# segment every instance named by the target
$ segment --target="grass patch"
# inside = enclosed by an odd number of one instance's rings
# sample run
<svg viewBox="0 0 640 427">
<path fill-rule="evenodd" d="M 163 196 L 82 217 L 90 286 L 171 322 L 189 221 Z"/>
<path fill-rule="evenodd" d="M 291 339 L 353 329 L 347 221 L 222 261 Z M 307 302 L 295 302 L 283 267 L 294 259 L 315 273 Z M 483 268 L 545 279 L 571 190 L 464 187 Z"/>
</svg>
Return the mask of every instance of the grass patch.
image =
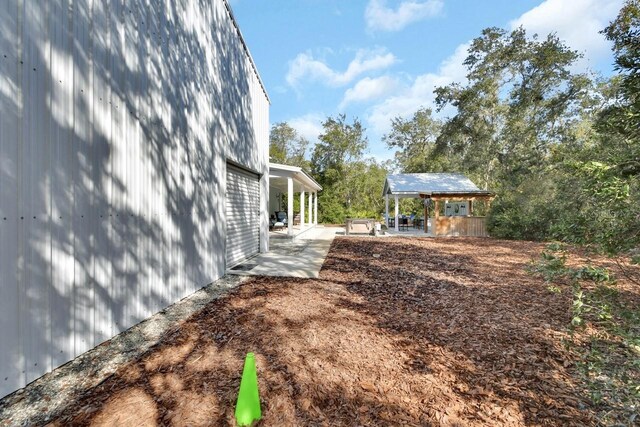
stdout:
<svg viewBox="0 0 640 427">
<path fill-rule="evenodd" d="M 554 243 L 546 246 L 539 259 L 532 262 L 529 271 L 544 278 L 551 293 L 560 294 L 566 291 L 572 294 L 572 318 L 569 326 L 574 338 L 569 348 L 576 356 L 578 360 L 577 369 L 591 402 L 597 410 L 598 422 L 604 425 L 634 425 L 640 421 L 640 311 L 638 307 L 627 302 L 617 286 L 616 278 L 608 269 L 591 265 L 572 267 L 567 266 L 568 248 L 562 244 Z"/>
</svg>

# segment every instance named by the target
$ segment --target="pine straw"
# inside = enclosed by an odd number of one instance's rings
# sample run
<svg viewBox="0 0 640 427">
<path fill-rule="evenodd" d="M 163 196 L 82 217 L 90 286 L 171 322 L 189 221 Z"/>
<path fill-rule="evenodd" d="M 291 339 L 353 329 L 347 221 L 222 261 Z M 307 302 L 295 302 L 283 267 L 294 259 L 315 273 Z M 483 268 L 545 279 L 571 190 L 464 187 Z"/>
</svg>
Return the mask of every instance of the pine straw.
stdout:
<svg viewBox="0 0 640 427">
<path fill-rule="evenodd" d="M 594 416 L 575 375 L 574 361 L 563 344 L 570 319 L 571 296 L 549 292 L 542 280 L 526 274 L 525 267 L 543 248 L 539 244 L 481 239 L 402 239 L 336 238 L 318 280 L 255 277 L 171 330 L 158 346 L 122 369 L 69 406 L 54 425 L 234 425 L 233 414 L 244 356 L 250 350 L 256 354 L 263 415 L 260 425 L 582 425 L 594 423 Z"/>
</svg>

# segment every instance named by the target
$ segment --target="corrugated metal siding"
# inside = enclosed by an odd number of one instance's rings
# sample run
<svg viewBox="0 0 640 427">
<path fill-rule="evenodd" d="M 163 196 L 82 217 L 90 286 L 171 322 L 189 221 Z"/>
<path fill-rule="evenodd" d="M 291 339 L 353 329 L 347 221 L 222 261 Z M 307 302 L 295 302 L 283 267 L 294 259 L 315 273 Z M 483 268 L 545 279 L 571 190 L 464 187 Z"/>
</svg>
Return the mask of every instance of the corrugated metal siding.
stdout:
<svg viewBox="0 0 640 427">
<path fill-rule="evenodd" d="M 226 206 L 227 226 L 227 239 L 226 260 L 228 268 L 249 257 L 259 252 L 260 248 L 260 177 L 252 173 L 227 164 L 227 202 Z"/>
<path fill-rule="evenodd" d="M 7 0 L 0 3 L 0 397 L 11 392 L 221 276 L 225 267 L 226 224 L 226 158 L 233 159 L 262 174 L 260 185 L 265 187 L 268 163 L 268 101 L 256 77 L 223 1 L 197 0 L 168 1 L 80 0 Z M 268 233 L 266 210 L 260 223 L 263 236 Z M 266 201 L 264 189 L 257 199 Z"/>
</svg>

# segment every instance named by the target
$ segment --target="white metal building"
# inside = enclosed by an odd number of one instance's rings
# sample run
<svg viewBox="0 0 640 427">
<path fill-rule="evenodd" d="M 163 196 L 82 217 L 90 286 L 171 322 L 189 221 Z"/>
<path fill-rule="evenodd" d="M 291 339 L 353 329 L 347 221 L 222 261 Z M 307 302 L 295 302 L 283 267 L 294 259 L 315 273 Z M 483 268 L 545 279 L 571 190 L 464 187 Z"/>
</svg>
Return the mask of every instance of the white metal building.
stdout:
<svg viewBox="0 0 640 427">
<path fill-rule="evenodd" d="M 145 1 L 47 0 L 5 0 L 0 3 L 0 397 L 11 392 L 224 275 L 229 265 L 268 248 L 268 166 L 269 100 L 226 0 Z"/>
</svg>

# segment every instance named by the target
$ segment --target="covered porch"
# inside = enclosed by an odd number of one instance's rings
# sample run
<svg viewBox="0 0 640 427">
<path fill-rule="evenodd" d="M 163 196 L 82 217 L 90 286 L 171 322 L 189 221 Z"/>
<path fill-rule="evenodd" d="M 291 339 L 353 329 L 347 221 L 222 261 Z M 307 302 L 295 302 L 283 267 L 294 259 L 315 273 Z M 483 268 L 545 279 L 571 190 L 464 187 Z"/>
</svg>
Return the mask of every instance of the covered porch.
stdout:
<svg viewBox="0 0 640 427">
<path fill-rule="evenodd" d="M 401 217 L 399 210 L 400 200 L 404 198 L 422 199 L 422 227 L 421 232 L 431 236 L 473 236 L 484 237 L 488 236 L 486 225 L 486 217 L 473 215 L 477 202 L 485 203 L 485 212 L 490 206 L 491 201 L 495 196 L 494 192 L 479 189 L 475 184 L 464 175 L 456 173 L 414 173 L 389 175 L 385 181 L 383 193 L 385 200 L 385 221 L 388 229 L 394 233 L 399 233 L 406 226 L 408 221 Z M 394 202 L 394 216 L 389 216 L 389 203 L 390 197 Z"/>
<path fill-rule="evenodd" d="M 278 236 L 284 236 L 292 238 L 304 233 L 317 225 L 317 196 L 322 187 L 305 171 L 299 167 L 273 163 L 269 163 L 269 215 L 277 220 L 270 228 L 271 235 Z M 299 199 L 297 210 L 293 208 Z M 281 221 L 282 217 L 286 217 L 286 221 Z"/>
</svg>

